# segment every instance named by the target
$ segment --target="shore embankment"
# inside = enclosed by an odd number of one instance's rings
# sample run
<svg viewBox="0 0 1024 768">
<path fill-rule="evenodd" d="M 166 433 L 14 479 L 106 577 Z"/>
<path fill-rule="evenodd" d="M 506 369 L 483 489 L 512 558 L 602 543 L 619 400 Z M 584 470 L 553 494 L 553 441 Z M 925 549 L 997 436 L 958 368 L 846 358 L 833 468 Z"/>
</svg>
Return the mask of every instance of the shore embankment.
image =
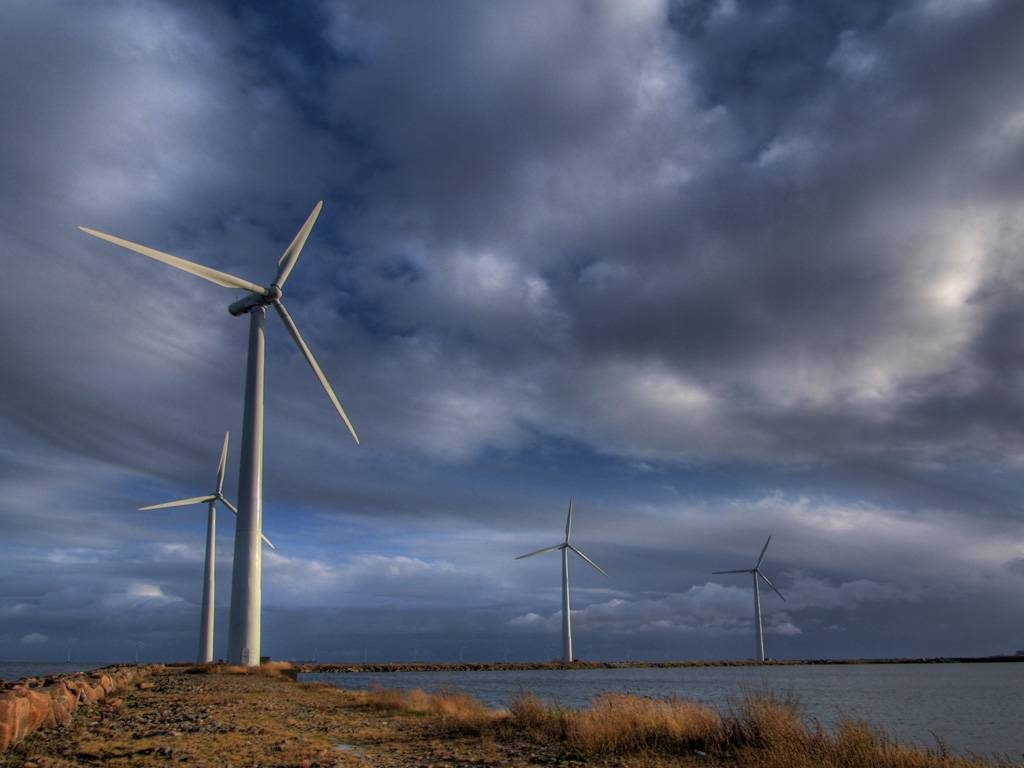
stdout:
<svg viewBox="0 0 1024 768">
<path fill-rule="evenodd" d="M 67 725 L 78 708 L 94 704 L 134 684 L 163 667 L 157 665 L 118 665 L 98 669 L 93 672 L 28 678 L 13 682 L 0 681 L 0 753 L 23 740 L 38 729 Z"/>
<path fill-rule="evenodd" d="M 748 660 L 621 661 L 596 661 L 578 660 L 568 663 L 560 661 L 538 662 L 458 662 L 440 663 L 418 662 L 357 663 L 319 662 L 296 662 L 292 665 L 299 671 L 305 673 L 427 672 L 502 671 L 518 671 L 568 669 L 618 669 L 784 666 L 898 664 L 935 664 L 1024 662 L 1024 655 L 1000 655 L 981 657 L 931 657 L 891 658 L 768 660 L 764 661 Z"/>
<path fill-rule="evenodd" d="M 576 766 L 660 768 L 683 765 L 698 768 L 735 768 L 753 765 L 769 768 L 978 768 L 996 763 L 900 746 L 867 724 L 847 720 L 832 732 L 802 718 L 797 701 L 768 694 L 749 696 L 728 711 L 718 711 L 694 702 L 650 699 L 619 694 L 599 697 L 589 709 L 572 710 L 546 705 L 526 692 L 506 709 L 491 709 L 465 694 L 391 690 L 347 691 L 322 684 L 295 682 L 296 668 L 280 663 L 255 671 L 218 665 L 151 669 L 144 681 L 74 711 L 66 723 L 38 730 L 0 756 L 3 768 L 61 768 L 65 766 L 162 766 L 168 764 L 218 766 L 379 766 L 383 768 Z"/>
</svg>

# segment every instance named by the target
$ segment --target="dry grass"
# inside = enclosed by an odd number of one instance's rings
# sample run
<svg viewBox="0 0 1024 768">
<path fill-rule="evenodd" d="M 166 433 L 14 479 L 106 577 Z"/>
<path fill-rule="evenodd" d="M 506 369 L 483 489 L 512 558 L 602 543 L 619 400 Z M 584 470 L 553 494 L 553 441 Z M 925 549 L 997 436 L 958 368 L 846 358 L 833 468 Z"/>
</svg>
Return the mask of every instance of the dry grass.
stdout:
<svg viewBox="0 0 1024 768">
<path fill-rule="evenodd" d="M 419 714 L 425 714 L 431 712 L 433 696 L 418 688 L 410 690 L 388 689 L 379 686 L 375 686 L 366 691 L 356 692 L 361 703 L 373 709 L 401 711 Z"/>
<path fill-rule="evenodd" d="M 183 671 L 188 674 L 216 674 L 239 675 L 260 675 L 270 677 L 295 679 L 299 670 L 289 662 L 269 662 L 252 667 L 214 662 L 215 663 L 198 664 L 185 667 Z"/>
<path fill-rule="evenodd" d="M 537 742 L 565 741 L 567 736 L 569 711 L 557 706 L 549 706 L 531 692 L 522 690 L 509 706 L 508 719 L 509 729 L 528 736 Z"/>
<path fill-rule="evenodd" d="M 1012 762 L 976 756 L 949 755 L 941 745 L 938 751 L 900 743 L 883 730 L 864 721 L 842 717 L 831 732 L 815 721 L 805 722 L 801 715 L 798 699 L 792 695 L 779 695 L 766 692 L 746 695 L 722 720 L 722 740 L 717 752 L 739 764 L 771 768 L 990 768 L 1013 765 Z"/>
<path fill-rule="evenodd" d="M 521 692 L 506 711 L 490 709 L 464 693 L 427 694 L 421 690 L 399 691 L 379 688 L 360 694 L 368 707 L 418 713 L 435 719 L 448 732 L 479 734 L 482 738 L 512 741 L 524 738 L 539 744 L 562 747 L 583 756 L 618 756 L 632 754 L 699 755 L 718 765 L 737 765 L 769 768 L 1008 768 L 1013 763 L 972 756 L 954 756 L 938 751 L 902 745 L 878 729 L 862 721 L 842 718 L 833 732 L 822 728 L 816 721 L 805 722 L 796 696 L 765 693 L 748 694 L 722 714 L 699 703 L 676 699 L 656 699 L 623 694 L 601 694 L 588 709 L 574 710 L 548 705 L 530 692 Z"/>
<path fill-rule="evenodd" d="M 811 733 L 801 717 L 799 701 L 795 695 L 763 691 L 744 695 L 726 714 L 721 723 L 721 741 L 735 748 L 747 747 L 765 749 L 773 745 L 795 743 Z"/>
<path fill-rule="evenodd" d="M 493 725 L 504 717 L 504 713 L 490 709 L 476 699 L 466 694 L 456 691 L 428 694 L 419 688 L 406 691 L 376 687 L 360 693 L 360 702 L 371 708 L 407 712 L 417 714 L 428 714 L 436 718 L 447 730 L 478 734 L 488 730 Z"/>
<path fill-rule="evenodd" d="M 488 708 L 478 700 L 466 694 L 457 692 L 449 692 L 430 695 L 431 705 L 430 710 L 432 714 L 440 719 L 442 723 L 451 730 L 469 733 L 478 733 L 489 732 L 496 723 L 506 717 L 503 712 Z"/>
<path fill-rule="evenodd" d="M 642 752 L 655 752 L 677 754 L 694 749 L 703 749 L 716 740 L 721 728 L 721 719 L 716 713 L 701 704 L 675 699 L 662 700 L 612 693 L 600 695 L 589 709 L 575 710 L 546 705 L 532 693 L 524 692 L 513 701 L 505 718 L 505 732 L 509 734 L 526 734 L 534 741 L 545 743 L 560 742 L 580 753 L 594 755 L 617 755 Z"/>
<path fill-rule="evenodd" d="M 568 713 L 566 740 L 570 746 L 582 752 L 596 754 L 623 754 L 649 751 L 676 754 L 699 749 L 705 750 L 718 740 L 722 725 L 720 717 L 713 711 L 698 703 L 676 699 L 661 700 L 622 694 L 604 694 L 596 699 L 591 708 Z"/>
</svg>

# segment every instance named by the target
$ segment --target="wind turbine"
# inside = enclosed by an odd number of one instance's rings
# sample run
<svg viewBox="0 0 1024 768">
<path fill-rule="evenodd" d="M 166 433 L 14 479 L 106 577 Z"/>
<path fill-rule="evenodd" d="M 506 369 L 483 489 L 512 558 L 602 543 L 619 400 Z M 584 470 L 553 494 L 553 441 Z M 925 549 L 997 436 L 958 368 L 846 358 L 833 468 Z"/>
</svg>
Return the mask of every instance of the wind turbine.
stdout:
<svg viewBox="0 0 1024 768">
<path fill-rule="evenodd" d="M 572 519 L 572 498 L 570 498 L 565 529 L 565 538 L 563 543 L 545 548 L 516 557 L 519 560 L 559 549 L 562 553 L 562 596 L 563 640 L 563 660 L 568 663 L 573 661 L 572 639 L 571 632 L 571 616 L 569 586 L 569 558 L 568 554 L 570 550 L 606 577 L 607 573 L 584 553 L 570 543 L 570 539 Z"/>
<path fill-rule="evenodd" d="M 215 489 L 211 494 L 152 505 L 139 508 L 140 511 L 146 511 L 187 506 L 204 503 L 208 504 L 206 547 L 199 649 L 197 658 L 199 663 L 213 662 L 215 588 L 216 524 L 216 509 L 217 501 L 221 503 L 237 516 L 237 510 L 222 493 L 230 435 L 226 431 L 216 474 Z M 261 534 L 263 541 L 273 549 L 276 549 L 267 537 Z"/>
<path fill-rule="evenodd" d="M 264 325 L 267 306 L 273 306 L 287 330 L 312 369 L 335 409 L 358 444 L 358 436 L 326 377 L 281 301 L 283 288 L 323 207 L 321 200 L 316 205 L 278 262 L 278 270 L 273 282 L 266 287 L 226 273 L 141 245 L 85 227 L 78 228 L 88 234 L 182 270 L 224 287 L 242 289 L 250 293 L 229 306 L 229 312 L 234 316 L 249 314 L 250 318 L 236 528 L 235 534 L 228 649 L 229 663 L 256 666 L 260 664 L 261 561 L 263 422 L 265 335 Z"/>
<path fill-rule="evenodd" d="M 759 589 L 759 579 L 763 580 L 767 586 L 777 594 L 785 601 L 784 597 L 775 585 L 759 570 L 772 536 L 769 536 L 759 556 L 755 565 L 752 569 L 743 569 L 711 572 L 715 574 L 728 574 L 747 573 L 752 575 L 754 588 L 755 631 L 756 635 L 756 656 L 759 661 L 765 661 L 761 607 Z"/>
</svg>

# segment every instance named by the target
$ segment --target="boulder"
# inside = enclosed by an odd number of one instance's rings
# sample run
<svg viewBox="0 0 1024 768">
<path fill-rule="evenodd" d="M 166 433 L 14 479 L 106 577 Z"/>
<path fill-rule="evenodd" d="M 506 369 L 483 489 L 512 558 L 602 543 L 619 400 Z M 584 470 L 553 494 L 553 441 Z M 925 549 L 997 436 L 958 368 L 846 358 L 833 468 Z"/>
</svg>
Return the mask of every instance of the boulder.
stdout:
<svg viewBox="0 0 1024 768">
<path fill-rule="evenodd" d="M 68 725 L 78 705 L 92 704 L 136 683 L 143 690 L 153 688 L 154 684 L 143 679 L 163 669 L 163 664 L 126 667 L 114 667 L 96 671 L 87 676 L 81 674 L 40 679 L 32 678 L 5 685 L 0 691 L 0 754 L 39 728 Z M 108 700 L 114 706 L 123 705 L 122 699 Z"/>
<path fill-rule="evenodd" d="M 4 751 L 16 742 L 18 726 L 27 707 L 27 703 L 23 697 L 18 696 L 14 690 L 8 690 L 0 693 L 0 752 Z"/>
<path fill-rule="evenodd" d="M 94 675 L 90 678 L 94 688 L 100 688 L 103 692 L 103 697 L 111 693 L 115 690 L 114 683 L 108 674 L 100 674 L 98 675 Z"/>
<path fill-rule="evenodd" d="M 79 705 L 91 704 L 95 703 L 98 698 L 93 688 L 86 680 L 80 678 L 68 681 L 69 687 L 77 693 Z"/>
<path fill-rule="evenodd" d="M 44 690 L 51 696 L 54 724 L 63 726 L 69 723 L 74 711 L 78 705 L 78 698 L 76 693 L 72 691 L 64 681 L 60 681 Z"/>
<path fill-rule="evenodd" d="M 27 710 L 22 717 L 19 724 L 17 739 L 19 741 L 42 725 L 49 723 L 54 724 L 52 700 L 48 694 L 35 690 L 28 690 L 23 693 L 28 703 Z"/>
<path fill-rule="evenodd" d="M 26 736 L 48 720 L 52 720 L 53 716 L 50 696 L 20 686 L 0 694 L 0 752 L 20 741 Z"/>
</svg>

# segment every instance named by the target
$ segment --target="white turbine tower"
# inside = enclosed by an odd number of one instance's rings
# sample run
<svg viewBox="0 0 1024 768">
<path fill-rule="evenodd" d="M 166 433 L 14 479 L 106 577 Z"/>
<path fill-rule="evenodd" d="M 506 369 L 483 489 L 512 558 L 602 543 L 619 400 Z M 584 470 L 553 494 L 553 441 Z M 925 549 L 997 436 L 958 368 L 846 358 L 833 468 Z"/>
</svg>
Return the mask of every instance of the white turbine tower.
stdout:
<svg viewBox="0 0 1024 768">
<path fill-rule="evenodd" d="M 759 579 L 764 580 L 767 586 L 777 594 L 785 601 L 784 597 L 775 585 L 759 570 L 772 536 L 769 536 L 759 556 L 755 565 L 752 569 L 743 569 L 711 572 L 715 574 L 728 574 L 747 573 L 753 576 L 756 644 L 756 657 L 760 662 L 765 660 L 761 607 L 759 589 Z"/>
<path fill-rule="evenodd" d="M 139 508 L 140 511 L 146 511 L 194 505 L 195 504 L 208 503 L 207 531 L 199 647 L 197 659 L 199 663 L 207 663 L 213 661 L 215 591 L 216 523 L 216 505 L 219 501 L 237 516 L 237 510 L 223 494 L 223 486 L 230 435 L 226 431 L 216 476 L 216 483 L 214 492 L 208 495 L 157 504 Z M 262 536 L 264 542 L 273 549 L 276 549 L 266 536 Z"/>
<path fill-rule="evenodd" d="M 283 288 L 323 207 L 320 200 L 278 262 L 278 270 L 273 282 L 267 287 L 163 252 L 85 227 L 79 227 L 83 232 L 190 273 L 221 286 L 249 291 L 248 295 L 230 305 L 229 312 L 235 316 L 249 314 L 250 318 L 238 500 L 238 513 L 235 532 L 228 651 L 229 663 L 256 666 L 260 664 L 261 562 L 263 418 L 265 337 L 264 324 L 267 306 L 273 307 L 316 376 L 334 407 L 358 444 L 358 436 L 326 377 L 281 301 Z"/>
<path fill-rule="evenodd" d="M 570 550 L 606 577 L 607 573 L 584 553 L 570 543 L 570 539 L 572 519 L 572 498 L 570 498 L 565 531 L 565 538 L 563 543 L 545 548 L 516 557 L 517 560 L 560 549 L 562 553 L 562 592 L 563 660 L 568 663 L 573 661 L 573 655 L 571 629 L 571 614 L 569 588 L 569 559 L 568 554 Z"/>
</svg>

